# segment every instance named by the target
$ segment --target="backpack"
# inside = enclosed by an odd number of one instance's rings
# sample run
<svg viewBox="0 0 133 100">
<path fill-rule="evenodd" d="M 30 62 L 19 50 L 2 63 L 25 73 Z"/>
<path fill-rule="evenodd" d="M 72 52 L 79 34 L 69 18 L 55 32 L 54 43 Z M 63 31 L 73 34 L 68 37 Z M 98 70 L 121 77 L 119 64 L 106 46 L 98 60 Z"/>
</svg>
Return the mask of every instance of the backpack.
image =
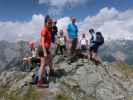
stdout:
<svg viewBox="0 0 133 100">
<path fill-rule="evenodd" d="M 103 45 L 104 43 L 104 38 L 101 32 L 96 32 L 96 43 L 99 45 Z"/>
</svg>

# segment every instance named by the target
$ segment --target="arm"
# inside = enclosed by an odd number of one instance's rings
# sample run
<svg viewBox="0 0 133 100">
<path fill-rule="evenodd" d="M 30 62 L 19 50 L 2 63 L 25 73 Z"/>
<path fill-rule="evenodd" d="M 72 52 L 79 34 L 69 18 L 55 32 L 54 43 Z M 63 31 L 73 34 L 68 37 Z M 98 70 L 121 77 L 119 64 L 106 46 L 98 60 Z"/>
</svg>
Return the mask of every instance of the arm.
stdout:
<svg viewBox="0 0 133 100">
<path fill-rule="evenodd" d="M 76 26 L 76 31 L 78 35 L 78 30 L 79 32 L 78 27 L 78 26 Z"/>
<path fill-rule="evenodd" d="M 65 44 L 67 41 L 67 40 L 66 36 L 64 36 Z"/>
<path fill-rule="evenodd" d="M 81 47 L 81 41 L 82 39 L 79 40 L 79 44 Z"/>
<path fill-rule="evenodd" d="M 70 38 L 70 23 L 67 27 L 68 38 Z"/>
<path fill-rule="evenodd" d="M 89 46 L 88 40 L 87 39 L 86 41 L 87 49 Z"/>
<path fill-rule="evenodd" d="M 88 45 L 88 40 L 86 38 L 86 45 Z"/>
</svg>

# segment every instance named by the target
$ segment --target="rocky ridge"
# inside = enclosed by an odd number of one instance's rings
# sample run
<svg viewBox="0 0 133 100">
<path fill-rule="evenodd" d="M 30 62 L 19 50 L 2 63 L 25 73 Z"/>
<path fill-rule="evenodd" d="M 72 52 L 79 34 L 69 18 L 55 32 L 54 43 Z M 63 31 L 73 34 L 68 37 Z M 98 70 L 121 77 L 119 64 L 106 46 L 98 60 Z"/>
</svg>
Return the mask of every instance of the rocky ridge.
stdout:
<svg viewBox="0 0 133 100">
<path fill-rule="evenodd" d="M 119 69 L 119 65 L 116 67 L 112 65 L 107 63 L 103 63 L 103 64 L 97 66 L 93 64 L 93 63 L 89 61 L 89 62 L 85 59 L 79 59 L 75 62 L 70 65 L 71 64 L 68 64 L 67 58 L 64 58 L 59 56 L 55 56 L 53 61 L 54 61 L 57 74 L 57 76 L 55 80 L 50 82 L 49 84 L 49 88 L 39 89 L 35 87 L 37 86 L 33 86 L 29 83 L 32 81 L 32 76 L 34 72 L 34 69 L 33 71 L 29 73 L 25 72 L 11 71 L 12 72 L 7 71 L 3 72 L 0 76 L 0 88 L 1 86 L 0 92 L 3 94 L 0 96 L 0 100 L 133 100 L 133 73 L 132 75 L 133 70 L 131 67 L 130 72 L 130 76 L 129 74 L 125 74 L 122 70 Z M 3 97 L 8 96 L 8 99 Z M 21 97 L 21 99 L 15 99 L 18 98 Z M 1 89 L 4 88 L 4 90 Z M 18 96 L 15 95 L 17 94 Z"/>
</svg>

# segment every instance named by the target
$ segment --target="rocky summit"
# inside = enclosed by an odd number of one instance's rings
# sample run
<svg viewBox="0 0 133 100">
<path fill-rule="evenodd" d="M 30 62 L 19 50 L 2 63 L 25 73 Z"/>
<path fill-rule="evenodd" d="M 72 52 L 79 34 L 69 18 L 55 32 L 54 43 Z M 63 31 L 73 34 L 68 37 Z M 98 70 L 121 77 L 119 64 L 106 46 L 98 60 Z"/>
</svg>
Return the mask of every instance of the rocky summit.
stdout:
<svg viewBox="0 0 133 100">
<path fill-rule="evenodd" d="M 34 73 L 34 69 L 30 72 L 12 71 L 5 71 L 1 73 L 0 78 L 0 100 L 133 100 L 133 69 L 125 64 L 114 64 L 104 63 L 100 65 L 96 65 L 86 59 L 79 59 L 76 61 L 70 64 L 68 64 L 68 58 L 66 58 L 59 56 L 55 56 L 53 60 L 55 64 L 56 73 L 56 77 L 51 80 L 49 84 L 49 87 L 45 88 L 38 88 L 35 86 L 30 84 L 32 80 L 32 77 Z"/>
</svg>

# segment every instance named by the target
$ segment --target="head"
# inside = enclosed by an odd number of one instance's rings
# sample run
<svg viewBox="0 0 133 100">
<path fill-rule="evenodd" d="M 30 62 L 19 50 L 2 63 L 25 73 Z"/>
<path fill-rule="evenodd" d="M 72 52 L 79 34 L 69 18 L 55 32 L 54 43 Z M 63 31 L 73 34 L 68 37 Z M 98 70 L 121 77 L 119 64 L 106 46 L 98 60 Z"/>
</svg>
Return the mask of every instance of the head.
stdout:
<svg viewBox="0 0 133 100">
<path fill-rule="evenodd" d="M 60 36 L 63 36 L 63 30 L 60 30 Z"/>
<path fill-rule="evenodd" d="M 76 18 L 75 17 L 71 17 L 72 24 L 73 22 L 75 25 L 76 21 Z"/>
<path fill-rule="evenodd" d="M 85 38 L 85 34 L 82 34 L 82 38 Z"/>
<path fill-rule="evenodd" d="M 94 29 L 90 29 L 89 32 L 91 34 L 95 32 Z"/>
<path fill-rule="evenodd" d="M 102 35 L 102 33 L 100 32 L 96 32 L 97 35 Z"/>
<path fill-rule="evenodd" d="M 46 24 L 48 19 L 51 17 L 48 15 L 46 15 L 44 19 L 44 24 Z"/>
<path fill-rule="evenodd" d="M 35 41 L 30 41 L 29 43 L 29 47 L 31 50 L 35 49 Z"/>
<path fill-rule="evenodd" d="M 45 19 L 45 26 L 49 27 L 47 28 L 52 28 L 52 24 L 53 22 L 51 17 L 50 16 L 46 16 Z"/>
<path fill-rule="evenodd" d="M 56 26 L 57 22 L 55 19 L 53 22 L 53 26 Z"/>
</svg>

